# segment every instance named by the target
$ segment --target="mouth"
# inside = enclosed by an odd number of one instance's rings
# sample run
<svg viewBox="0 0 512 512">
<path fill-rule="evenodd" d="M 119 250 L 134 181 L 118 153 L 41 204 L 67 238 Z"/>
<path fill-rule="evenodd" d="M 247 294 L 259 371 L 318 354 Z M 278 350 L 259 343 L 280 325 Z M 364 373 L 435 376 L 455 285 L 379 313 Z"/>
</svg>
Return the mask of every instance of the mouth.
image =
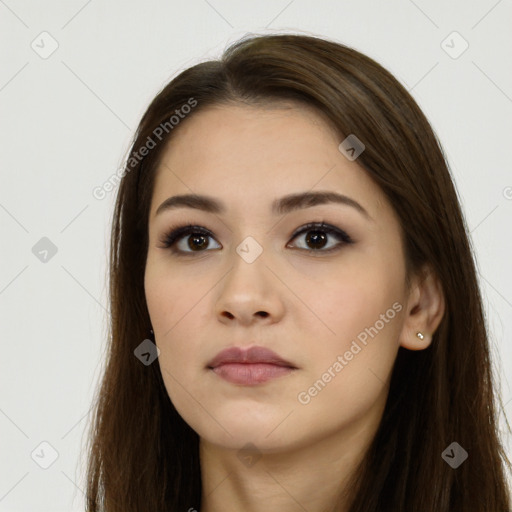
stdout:
<svg viewBox="0 0 512 512">
<path fill-rule="evenodd" d="M 225 363 L 211 369 L 215 374 L 227 381 L 235 384 L 246 385 L 254 385 L 263 383 L 273 379 L 287 375 L 296 370 L 295 368 L 266 363 Z"/>
<path fill-rule="evenodd" d="M 254 346 L 248 349 L 243 349 L 239 347 L 231 347 L 220 352 L 207 366 L 210 370 L 223 379 L 234 384 L 243 385 L 247 386 L 261 384 L 270 380 L 290 374 L 297 370 L 298 368 L 269 349 L 257 346 Z"/>
</svg>

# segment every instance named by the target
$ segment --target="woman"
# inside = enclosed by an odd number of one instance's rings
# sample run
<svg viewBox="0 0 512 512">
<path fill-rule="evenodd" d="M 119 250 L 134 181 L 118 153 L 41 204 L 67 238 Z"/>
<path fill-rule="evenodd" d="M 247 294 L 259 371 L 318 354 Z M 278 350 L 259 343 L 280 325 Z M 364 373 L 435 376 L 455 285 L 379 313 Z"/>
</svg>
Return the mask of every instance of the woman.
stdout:
<svg viewBox="0 0 512 512">
<path fill-rule="evenodd" d="M 511 510 L 505 470 L 510 465 L 497 434 L 496 394 L 481 298 L 467 229 L 444 154 L 430 125 L 410 95 L 391 74 L 367 56 L 333 41 L 301 35 L 267 35 L 247 38 L 231 46 L 219 61 L 204 62 L 182 72 L 157 95 L 139 123 L 120 185 L 113 222 L 110 267 L 111 324 L 109 356 L 98 399 L 89 449 L 87 502 L 89 511 L 188 511 L 247 510 L 482 512 Z"/>
</svg>

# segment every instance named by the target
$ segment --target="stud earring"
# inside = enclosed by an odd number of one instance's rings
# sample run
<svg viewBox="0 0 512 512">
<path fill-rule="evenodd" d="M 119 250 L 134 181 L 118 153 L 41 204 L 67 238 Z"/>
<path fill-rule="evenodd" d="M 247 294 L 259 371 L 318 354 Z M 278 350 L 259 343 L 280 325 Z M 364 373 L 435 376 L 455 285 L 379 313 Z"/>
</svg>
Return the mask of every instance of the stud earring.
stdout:
<svg viewBox="0 0 512 512">
<path fill-rule="evenodd" d="M 423 340 L 424 339 L 424 335 L 420 332 L 417 332 L 416 335 L 420 340 Z"/>
</svg>

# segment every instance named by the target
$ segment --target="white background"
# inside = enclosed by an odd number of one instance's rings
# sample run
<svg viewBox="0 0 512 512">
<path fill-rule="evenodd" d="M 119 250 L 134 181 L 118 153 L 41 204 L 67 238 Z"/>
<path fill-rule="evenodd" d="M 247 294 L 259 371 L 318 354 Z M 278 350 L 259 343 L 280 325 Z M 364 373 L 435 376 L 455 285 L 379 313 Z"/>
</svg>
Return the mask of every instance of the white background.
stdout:
<svg viewBox="0 0 512 512">
<path fill-rule="evenodd" d="M 495 370 L 501 376 L 503 397 L 508 415 L 512 419 L 512 371 L 512 248 L 510 223 L 512 219 L 512 89 L 511 42 L 512 4 L 510 0 L 453 1 L 449 2 L 417 0 L 343 2 L 338 0 L 261 0 L 249 4 L 230 0 L 157 1 L 85 0 L 39 2 L 0 0 L 0 176 L 0 310 L 1 332 L 0 381 L 0 511 L 83 511 L 83 462 L 80 451 L 93 393 L 103 366 L 107 312 L 106 267 L 110 221 L 115 191 L 102 200 L 94 199 L 92 190 L 106 181 L 122 165 L 129 141 L 145 108 L 160 88 L 181 70 L 209 57 L 219 57 L 224 47 L 247 33 L 290 32 L 330 37 L 371 56 L 394 74 L 410 91 L 431 122 L 446 151 L 464 209 L 478 261 L 479 275 L 490 327 Z M 49 237 L 58 252 L 44 264 L 31 251 L 42 237 Z M 47 441 L 59 455 L 49 469 L 42 469 L 31 456 L 34 451 L 49 462 L 52 449 L 39 443 Z M 462 43 L 452 32 L 457 31 L 470 47 L 455 59 L 446 52 L 458 53 Z M 53 38 L 59 46 L 47 59 L 36 53 L 50 50 Z"/>
</svg>

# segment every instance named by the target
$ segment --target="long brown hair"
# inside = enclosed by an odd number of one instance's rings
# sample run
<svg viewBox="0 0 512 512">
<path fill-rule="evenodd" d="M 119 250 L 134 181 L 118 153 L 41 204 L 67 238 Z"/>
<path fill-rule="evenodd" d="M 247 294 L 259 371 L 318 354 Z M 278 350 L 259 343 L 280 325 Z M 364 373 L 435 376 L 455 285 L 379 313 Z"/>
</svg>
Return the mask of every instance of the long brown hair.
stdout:
<svg viewBox="0 0 512 512">
<path fill-rule="evenodd" d="M 201 510 L 201 482 L 198 435 L 182 420 L 169 399 L 158 364 L 143 365 L 133 352 L 149 334 L 150 322 L 144 291 L 144 275 L 148 244 L 148 221 L 155 174 L 165 147 L 172 148 L 172 136 L 189 118 L 208 106 L 238 104 L 262 105 L 274 101 L 294 101 L 308 104 L 327 117 L 339 132 L 340 142 L 351 133 L 366 145 L 357 161 L 381 188 L 400 219 L 406 250 L 406 270 L 409 277 L 429 264 L 441 282 L 447 309 L 428 349 L 413 352 L 400 347 L 393 370 L 389 393 L 380 426 L 360 466 L 354 473 L 349 512 L 469 512 L 508 512 L 511 505 L 505 470 L 511 467 L 498 434 L 498 404 L 503 407 L 491 365 L 488 334 L 468 231 L 445 156 L 432 127 L 410 94 L 390 73 L 372 59 L 340 43 L 309 35 L 251 35 L 231 45 L 218 60 L 200 63 L 180 73 L 158 93 L 145 112 L 135 133 L 118 192 L 113 219 L 109 265 L 110 317 L 107 366 L 97 394 L 88 445 L 87 488 L 87 511 L 151 512 Z M 468 459 L 454 470 L 441 455 L 455 441 L 468 452 Z"/>
</svg>

